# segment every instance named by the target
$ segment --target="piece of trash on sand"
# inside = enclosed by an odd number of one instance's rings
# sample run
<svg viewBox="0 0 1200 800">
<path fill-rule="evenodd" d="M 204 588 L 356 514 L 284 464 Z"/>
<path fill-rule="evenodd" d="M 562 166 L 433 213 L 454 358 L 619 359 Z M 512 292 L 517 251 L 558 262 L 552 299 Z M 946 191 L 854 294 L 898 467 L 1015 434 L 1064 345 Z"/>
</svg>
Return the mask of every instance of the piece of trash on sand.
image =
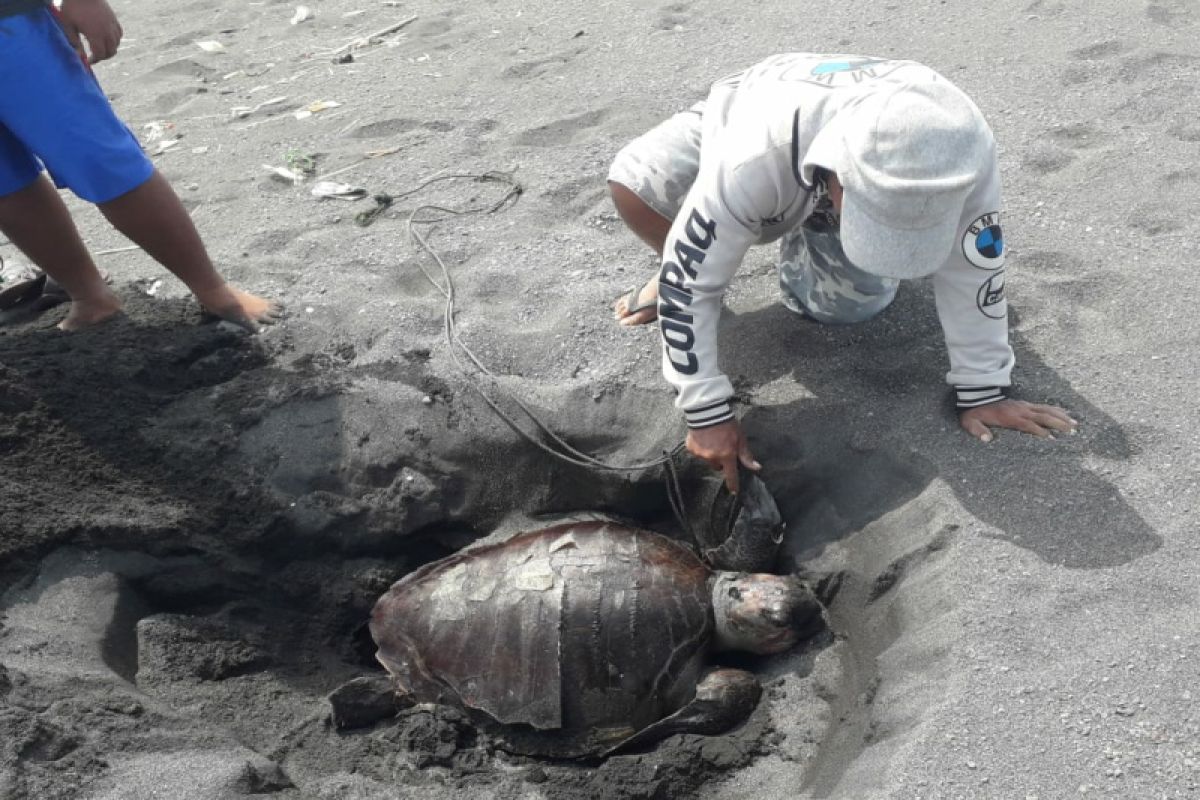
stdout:
<svg viewBox="0 0 1200 800">
<path fill-rule="evenodd" d="M 212 40 L 196 41 L 195 44 L 204 51 L 210 53 L 220 53 L 225 51 L 224 45 L 217 41 Z"/>
<path fill-rule="evenodd" d="M 152 156 L 160 155 L 175 147 L 183 140 L 177 137 L 172 139 L 159 141 L 157 145 L 148 153 Z"/>
<path fill-rule="evenodd" d="M 163 285 L 162 279 L 156 279 L 151 280 L 147 279 L 143 279 L 135 282 L 135 286 L 145 295 L 149 297 L 155 297 Z"/>
<path fill-rule="evenodd" d="M 293 15 L 290 20 L 290 25 L 297 25 L 315 17 L 315 14 L 312 9 L 307 6 L 302 5 L 297 7 Z"/>
<path fill-rule="evenodd" d="M 397 32 L 415 21 L 418 17 L 414 15 L 374 32 L 351 40 L 328 53 L 328 55 L 335 55 L 350 50 L 364 48 L 377 43 L 384 37 Z"/>
<path fill-rule="evenodd" d="M 358 200 L 366 197 L 368 191 L 364 188 L 331 181 L 322 181 L 315 184 L 310 191 L 312 195 L 321 198 L 328 198 L 346 200 Z"/>
<path fill-rule="evenodd" d="M 285 102 L 289 98 L 286 96 L 277 96 L 261 102 L 254 106 L 236 106 L 231 109 L 231 116 L 235 119 L 240 119 L 251 115 L 262 109 Z"/>
<path fill-rule="evenodd" d="M 402 145 L 380 149 L 368 151 L 363 156 L 368 159 L 382 157 L 396 153 L 403 149 Z"/>
<path fill-rule="evenodd" d="M 209 146 L 198 146 L 191 149 L 191 153 L 196 155 L 207 153 L 209 149 Z"/>
<path fill-rule="evenodd" d="M 355 60 L 354 54 L 347 52 L 333 58 L 331 63 L 338 64 L 346 64 L 353 63 Z"/>
<path fill-rule="evenodd" d="M 341 106 L 341 102 L 321 100 L 310 104 L 304 108 L 294 112 L 294 117 L 299 120 L 305 119 L 323 111 Z"/>
<path fill-rule="evenodd" d="M 166 137 L 168 131 L 174 130 L 174 123 L 163 120 L 158 121 L 154 121 L 144 124 L 143 128 L 145 132 L 143 137 L 144 142 L 148 144 L 162 139 Z"/>
<path fill-rule="evenodd" d="M 292 183 L 294 185 L 303 182 L 305 178 L 304 175 L 287 168 L 263 164 L 262 167 L 272 174 L 276 178 L 280 180 Z"/>
<path fill-rule="evenodd" d="M 376 204 L 373 208 L 358 213 L 354 218 L 357 225 L 361 227 L 366 227 L 370 225 L 388 208 L 394 203 L 394 199 L 391 195 L 381 193 L 374 196 L 374 200 Z"/>
</svg>

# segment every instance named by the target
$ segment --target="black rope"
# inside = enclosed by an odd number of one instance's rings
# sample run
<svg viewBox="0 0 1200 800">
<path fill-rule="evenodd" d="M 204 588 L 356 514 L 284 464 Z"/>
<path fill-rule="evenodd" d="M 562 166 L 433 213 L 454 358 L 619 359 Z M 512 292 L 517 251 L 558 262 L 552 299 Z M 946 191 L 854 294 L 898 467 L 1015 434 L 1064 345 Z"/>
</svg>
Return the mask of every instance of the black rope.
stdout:
<svg viewBox="0 0 1200 800">
<path fill-rule="evenodd" d="M 521 437 L 553 457 L 579 467 L 610 472 L 637 472 L 661 466 L 665 467 L 668 477 L 668 497 L 673 511 L 682 528 L 690 533 L 673 457 L 685 447 L 683 441 L 657 459 L 629 464 L 610 463 L 576 448 L 559 435 L 520 399 L 497 385 L 498 376 L 488 368 L 460 336 L 457 325 L 457 291 L 450 269 L 422 232 L 415 226 L 433 224 L 454 217 L 493 214 L 516 202 L 524 188 L 508 173 L 490 171 L 482 174 L 462 173 L 437 176 L 402 194 L 386 195 L 388 203 L 364 213 L 371 214 L 371 222 L 396 200 L 410 196 L 438 182 L 464 180 L 499 184 L 505 191 L 494 203 L 457 208 L 428 204 L 417 205 L 406 217 L 407 236 L 436 263 L 441 273 L 441 282 L 419 261 L 418 266 L 426 278 L 445 298 L 443 313 L 443 332 L 452 360 L 470 386 L 499 417 Z M 518 409 L 542 437 L 531 433 L 501 406 L 497 397 L 502 397 Z M 485 375 L 491 385 L 487 388 L 476 378 Z"/>
</svg>

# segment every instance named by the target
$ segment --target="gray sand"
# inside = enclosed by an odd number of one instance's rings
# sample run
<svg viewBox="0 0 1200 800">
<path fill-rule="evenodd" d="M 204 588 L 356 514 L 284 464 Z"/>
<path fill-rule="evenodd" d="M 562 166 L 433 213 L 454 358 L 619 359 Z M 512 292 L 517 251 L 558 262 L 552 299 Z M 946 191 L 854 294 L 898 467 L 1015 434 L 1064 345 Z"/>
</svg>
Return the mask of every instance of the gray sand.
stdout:
<svg viewBox="0 0 1200 800">
<path fill-rule="evenodd" d="M 292 3 L 163 4 L 116 2 L 128 41 L 97 74 L 135 132 L 162 121 L 180 142 L 154 158 L 188 203 L 220 266 L 237 284 L 284 300 L 291 319 L 255 340 L 203 323 L 182 286 L 137 251 L 103 255 L 130 317 L 68 340 L 47 330 L 62 311 L 0 330 L 0 798 L 335 798 L 476 797 L 929 798 L 1194 797 L 1200 788 L 1197 488 L 1200 417 L 1192 408 L 1200 366 L 1194 294 L 1200 142 L 1194 99 L 1200 79 L 1200 9 L 1193 0 L 1097 0 L 804 4 L 497 2 L 461 5 L 308 0 L 316 18 L 292 27 Z M 266 172 L 293 152 L 319 154 L 319 173 L 395 196 L 440 173 L 512 171 L 525 192 L 497 214 L 446 220 L 428 235 L 457 280 L 460 334 L 512 392 L 579 447 L 619 462 L 652 459 L 684 434 L 659 370 L 655 331 L 616 328 L 608 304 L 653 269 L 653 260 L 618 223 L 603 184 L 608 163 L 623 143 L 700 96 L 711 80 L 788 49 L 903 56 L 930 64 L 970 92 L 992 123 L 1002 147 L 1009 298 L 1020 396 L 1063 405 L 1082 423 L 1078 435 L 1045 442 L 1006 432 L 985 446 L 959 432 L 944 397 L 945 355 L 928 282 L 905 285 L 893 308 L 867 325 L 833 329 L 799 322 L 777 303 L 772 249 L 752 250 L 725 301 L 723 361 L 750 408 L 744 423 L 789 523 L 786 564 L 823 580 L 833 632 L 788 655 L 754 664 L 768 691 L 745 728 L 707 741 L 680 736 L 651 753 L 580 766 L 541 764 L 500 754 L 452 714 L 424 708 L 365 731 L 339 734 L 325 724 L 327 692 L 372 668 L 359 628 L 374 597 L 403 572 L 512 520 L 597 508 L 670 528 L 657 472 L 597 477 L 549 459 L 496 418 L 456 368 L 442 336 L 443 297 L 419 271 L 438 269 L 406 236 L 404 219 L 417 203 L 490 204 L 504 193 L 498 185 L 452 182 L 401 200 L 367 229 L 352 222 L 371 202 L 322 201 Z M 328 50 L 416 14 L 416 21 L 347 64 L 332 64 Z M 95 212 L 73 201 L 84 237 L 97 252 L 126 246 Z M 294 112 L 322 99 L 342 104 L 297 120 Z M 230 110 L 284 97 L 237 119 Z"/>
</svg>

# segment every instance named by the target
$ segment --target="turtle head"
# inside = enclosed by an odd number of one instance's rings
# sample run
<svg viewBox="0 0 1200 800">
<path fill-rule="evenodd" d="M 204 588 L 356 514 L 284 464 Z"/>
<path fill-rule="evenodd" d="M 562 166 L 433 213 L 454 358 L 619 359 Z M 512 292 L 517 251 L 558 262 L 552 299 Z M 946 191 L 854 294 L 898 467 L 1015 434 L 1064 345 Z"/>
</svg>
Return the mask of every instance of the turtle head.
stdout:
<svg viewBox="0 0 1200 800">
<path fill-rule="evenodd" d="M 823 626 L 822 606 L 809 587 L 797 577 L 757 573 L 716 572 L 713 582 L 712 597 L 715 620 L 715 645 L 718 650 L 740 650 L 760 654 L 782 653 Z"/>
</svg>

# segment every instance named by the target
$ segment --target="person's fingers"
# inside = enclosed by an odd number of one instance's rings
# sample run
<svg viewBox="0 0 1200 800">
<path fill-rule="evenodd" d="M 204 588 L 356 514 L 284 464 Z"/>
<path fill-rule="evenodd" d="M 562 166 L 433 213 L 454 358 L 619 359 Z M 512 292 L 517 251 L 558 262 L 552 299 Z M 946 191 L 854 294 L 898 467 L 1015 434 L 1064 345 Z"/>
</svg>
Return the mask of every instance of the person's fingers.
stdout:
<svg viewBox="0 0 1200 800">
<path fill-rule="evenodd" d="M 1078 424 L 1066 411 L 1056 406 L 1042 405 L 1035 405 L 1031 408 L 1040 415 L 1045 417 L 1054 419 L 1058 423 L 1054 426 L 1061 430 L 1065 430 L 1064 425 L 1068 428 L 1075 428 Z"/>
<path fill-rule="evenodd" d="M 1031 418 L 1042 427 L 1051 429 L 1061 433 L 1069 433 L 1074 431 L 1076 426 L 1071 419 L 1063 419 L 1061 416 L 1043 412 L 1035 412 Z"/>
<path fill-rule="evenodd" d="M 737 456 L 730 455 L 730 456 L 720 461 L 720 468 L 723 473 L 726 487 L 730 493 L 736 495 L 739 489 L 739 480 L 737 466 Z"/>
<path fill-rule="evenodd" d="M 962 427 L 971 435 L 986 443 L 992 441 L 992 434 L 989 428 L 982 422 L 974 418 L 964 418 L 961 423 Z"/>
<path fill-rule="evenodd" d="M 1050 431 L 1040 425 L 1030 417 L 1023 415 L 1016 420 L 1014 425 L 1010 426 L 1018 430 L 1030 434 L 1039 438 L 1049 438 L 1053 436 Z"/>
<path fill-rule="evenodd" d="M 104 35 L 100 36 L 94 41 L 89 38 L 92 54 L 89 60 L 92 64 L 98 63 L 112 57 L 115 54 L 119 37 L 116 36 L 115 31 L 110 29 Z"/>
<path fill-rule="evenodd" d="M 761 470 L 761 465 L 754 457 L 747 444 L 743 440 L 738 458 L 742 465 L 748 469 L 756 472 Z"/>
<path fill-rule="evenodd" d="M 70 45 L 85 61 L 88 57 L 84 47 L 81 35 L 78 29 L 73 25 L 63 23 L 61 27 Z"/>
</svg>

